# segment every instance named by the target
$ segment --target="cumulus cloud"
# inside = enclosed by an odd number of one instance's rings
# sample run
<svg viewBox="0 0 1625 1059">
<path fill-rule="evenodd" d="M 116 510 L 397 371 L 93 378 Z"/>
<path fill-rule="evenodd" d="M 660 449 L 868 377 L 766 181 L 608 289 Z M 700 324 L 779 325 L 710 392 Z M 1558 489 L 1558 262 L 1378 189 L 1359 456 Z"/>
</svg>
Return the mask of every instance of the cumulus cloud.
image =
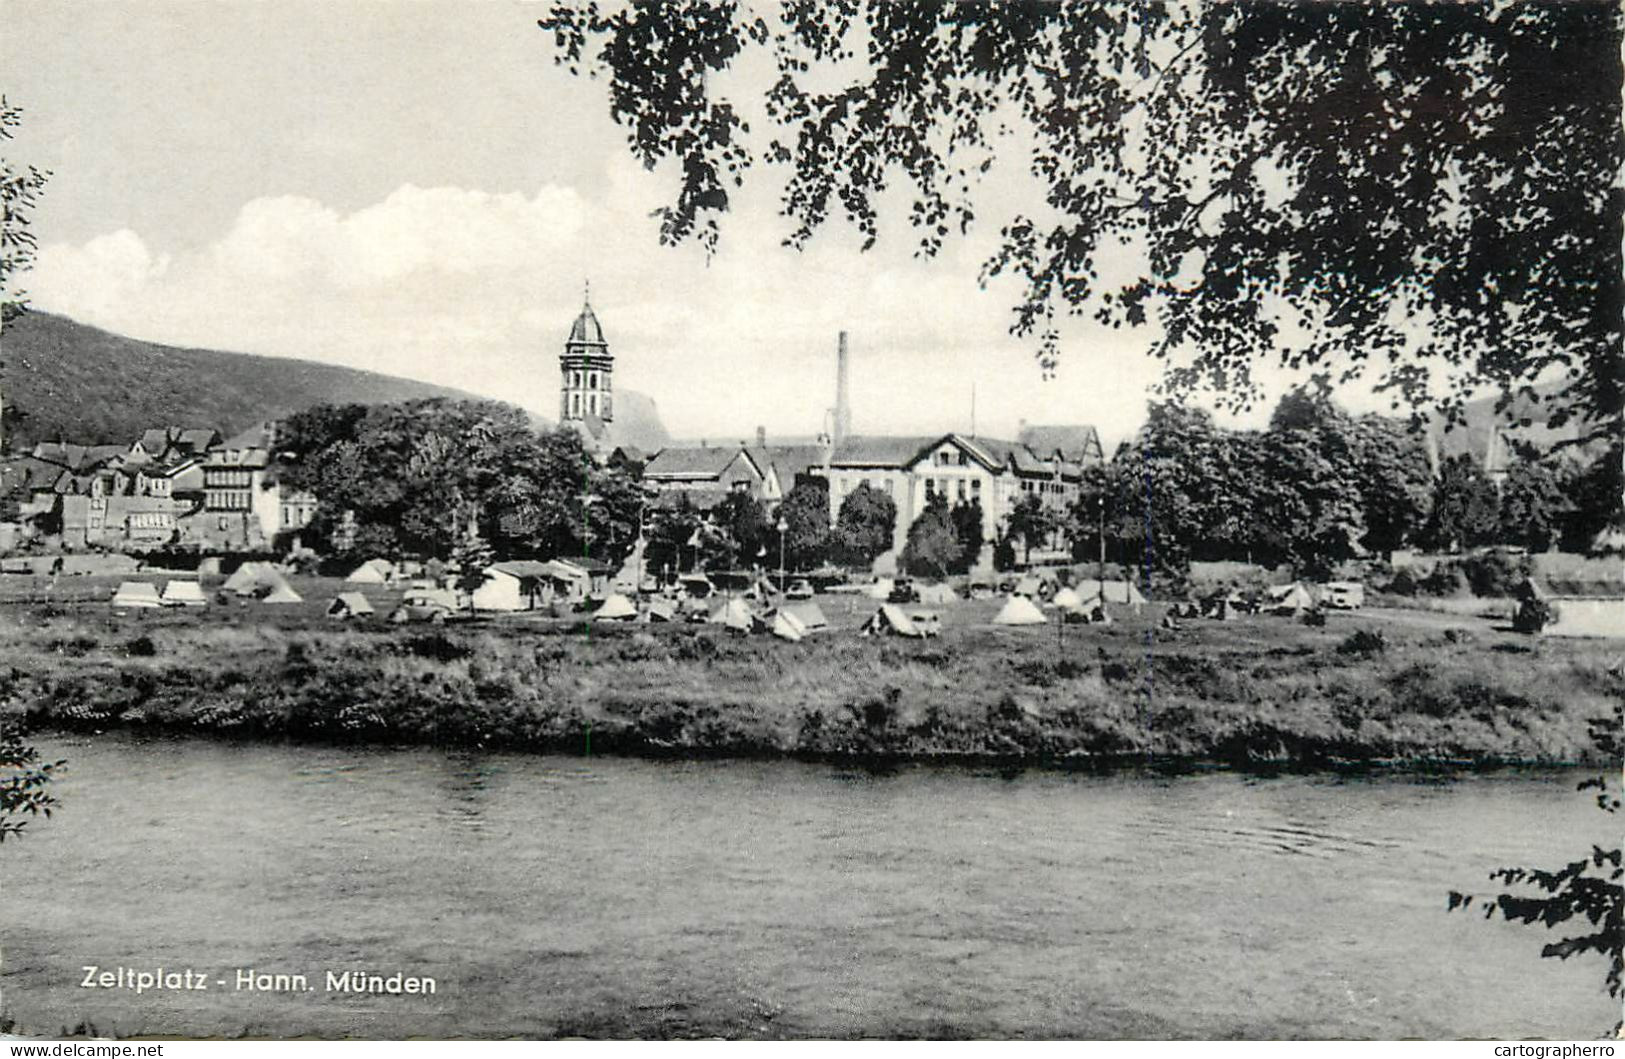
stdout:
<svg viewBox="0 0 1625 1059">
<path fill-rule="evenodd" d="M 977 387 L 977 424 L 985 433 L 1014 431 L 1018 421 L 1096 421 L 1113 437 L 1128 432 L 1143 413 L 1145 387 L 1159 371 L 1143 354 L 1144 338 L 1083 332 L 1070 346 L 1057 380 L 1042 380 L 1030 344 L 1007 335 L 1012 289 L 978 290 L 975 277 L 986 243 L 952 243 L 939 261 L 918 261 L 905 234 L 861 255 L 837 228 L 798 254 L 779 245 L 785 226 L 770 195 L 741 200 L 725 222 L 722 252 L 710 260 L 696 247 L 659 248 L 649 211 L 669 188 L 661 179 L 616 156 L 591 194 L 551 185 L 530 194 L 405 185 L 376 202 L 348 212 L 303 196 L 261 197 L 245 203 L 225 231 L 207 245 L 155 254 L 141 235 L 127 231 L 43 249 L 32 285 L 36 305 L 147 340 L 323 360 L 460 387 L 554 414 L 556 356 L 590 277 L 594 303 L 617 356 L 617 383 L 653 396 L 677 436 L 744 437 L 760 423 L 776 434 L 814 434 L 831 399 L 836 332 L 849 331 L 854 355 L 853 397 L 859 426 L 866 431 L 924 432 L 970 427 L 970 387 Z"/>
</svg>

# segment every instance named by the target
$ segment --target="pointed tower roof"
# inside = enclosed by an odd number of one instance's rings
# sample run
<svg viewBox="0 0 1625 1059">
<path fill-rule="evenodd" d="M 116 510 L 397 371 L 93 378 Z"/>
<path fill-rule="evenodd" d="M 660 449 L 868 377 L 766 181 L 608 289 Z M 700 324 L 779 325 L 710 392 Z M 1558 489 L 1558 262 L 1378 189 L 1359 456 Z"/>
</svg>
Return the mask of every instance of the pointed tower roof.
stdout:
<svg viewBox="0 0 1625 1059">
<path fill-rule="evenodd" d="M 583 344 L 601 346 L 607 346 L 602 329 L 590 305 L 590 288 L 584 296 L 584 302 L 582 310 L 573 324 L 568 341 L 571 344 Z"/>
</svg>

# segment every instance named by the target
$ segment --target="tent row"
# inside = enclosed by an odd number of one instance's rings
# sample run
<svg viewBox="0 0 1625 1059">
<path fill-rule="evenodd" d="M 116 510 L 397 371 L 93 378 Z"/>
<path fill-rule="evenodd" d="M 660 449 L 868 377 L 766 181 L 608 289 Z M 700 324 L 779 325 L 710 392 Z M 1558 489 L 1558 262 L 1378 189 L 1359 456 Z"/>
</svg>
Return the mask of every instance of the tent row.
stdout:
<svg viewBox="0 0 1625 1059">
<path fill-rule="evenodd" d="M 142 581 L 122 581 L 112 600 L 112 606 L 123 609 L 137 609 L 167 607 L 200 607 L 208 604 L 197 581 L 190 580 L 170 580 L 165 584 L 161 593 L 154 583 Z"/>
</svg>

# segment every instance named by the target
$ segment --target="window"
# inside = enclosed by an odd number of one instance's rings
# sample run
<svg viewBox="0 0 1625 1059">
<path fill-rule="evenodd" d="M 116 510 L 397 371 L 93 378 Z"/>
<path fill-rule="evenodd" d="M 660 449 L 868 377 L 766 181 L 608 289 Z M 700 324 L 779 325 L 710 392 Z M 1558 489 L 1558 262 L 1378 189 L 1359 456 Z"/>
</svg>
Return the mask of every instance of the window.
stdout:
<svg viewBox="0 0 1625 1059">
<path fill-rule="evenodd" d="M 571 415 L 575 416 L 580 414 L 580 393 L 571 393 Z"/>
<path fill-rule="evenodd" d="M 588 388 L 594 390 L 598 389 L 598 381 L 599 377 L 597 371 L 589 373 Z"/>
<path fill-rule="evenodd" d="M 968 460 L 967 455 L 963 452 L 957 452 L 957 466 L 968 466 Z"/>
<path fill-rule="evenodd" d="M 971 489 L 973 496 L 978 499 L 980 498 L 982 486 L 982 482 L 980 478 L 971 480 Z"/>
<path fill-rule="evenodd" d="M 597 411 L 597 394 L 589 394 L 588 399 L 588 409 L 590 413 L 596 415 Z"/>
<path fill-rule="evenodd" d="M 963 501 L 967 498 L 967 482 L 963 479 L 957 480 L 957 496 L 958 500 Z"/>
<path fill-rule="evenodd" d="M 885 494 L 891 496 L 893 492 L 893 482 L 890 478 L 886 478 L 882 483 Z"/>
</svg>

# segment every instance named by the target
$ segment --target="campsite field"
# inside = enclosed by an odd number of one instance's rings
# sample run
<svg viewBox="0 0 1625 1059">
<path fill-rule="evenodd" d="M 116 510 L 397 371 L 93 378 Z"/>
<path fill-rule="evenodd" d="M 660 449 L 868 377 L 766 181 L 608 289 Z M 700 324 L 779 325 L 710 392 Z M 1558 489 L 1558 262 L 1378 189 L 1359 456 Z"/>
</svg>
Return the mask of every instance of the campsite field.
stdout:
<svg viewBox="0 0 1625 1059">
<path fill-rule="evenodd" d="M 1522 637 L 1474 616 L 1429 615 L 1425 623 L 1398 621 L 1384 612 L 1333 615 L 1324 628 L 1272 616 L 1159 628 L 1157 604 L 1108 626 L 993 627 L 998 601 L 961 601 L 931 608 L 943 615 L 943 635 L 931 640 L 861 638 L 855 630 L 876 604 L 859 596 L 820 595 L 831 628 L 794 644 L 709 626 L 597 624 L 521 613 L 440 627 L 334 622 L 322 616 L 340 581 L 294 577 L 302 604 L 212 604 L 205 609 L 114 612 L 105 601 L 0 604 L 0 707 L 46 726 L 91 730 L 133 726 L 278 740 L 493 746 L 584 753 L 1012 760 L 1087 764 L 1149 759 L 1268 767 L 1427 762 L 1467 764 L 1591 762 L 1588 722 L 1609 715 L 1625 694 L 1618 642 Z M 371 586 L 365 592 L 382 613 L 399 593 Z"/>
</svg>

